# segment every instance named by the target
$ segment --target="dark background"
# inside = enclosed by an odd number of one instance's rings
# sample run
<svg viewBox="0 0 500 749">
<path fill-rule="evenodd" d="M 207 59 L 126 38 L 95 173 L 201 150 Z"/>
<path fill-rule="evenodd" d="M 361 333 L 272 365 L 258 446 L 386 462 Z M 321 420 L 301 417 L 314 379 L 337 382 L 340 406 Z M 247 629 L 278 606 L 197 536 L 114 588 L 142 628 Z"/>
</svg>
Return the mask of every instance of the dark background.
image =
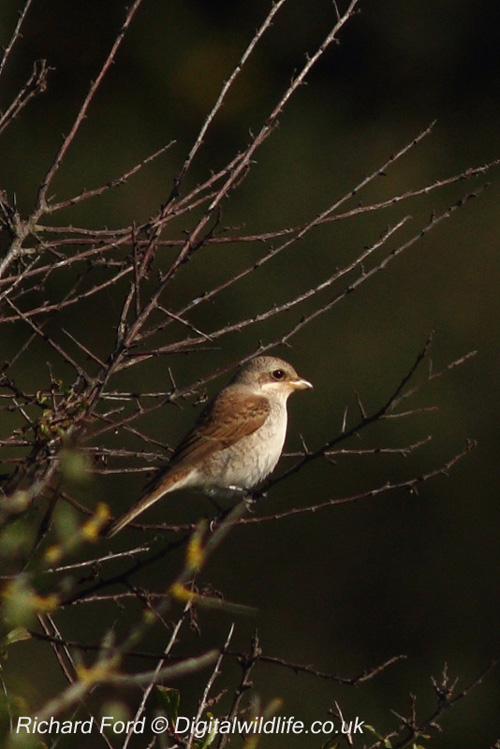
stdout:
<svg viewBox="0 0 500 749">
<path fill-rule="evenodd" d="M 406 715 L 413 692 L 422 718 L 431 712 L 435 702 L 429 677 L 439 677 L 445 663 L 462 688 L 499 654 L 498 441 L 498 172 L 492 172 L 490 188 L 345 301 L 294 338 L 292 351 L 281 351 L 316 388 L 292 400 L 288 449 L 300 449 L 299 433 L 312 449 L 339 432 L 346 403 L 354 420 L 356 389 L 368 409 L 377 409 L 406 372 L 432 329 L 435 333 L 432 358 L 436 369 L 473 349 L 479 353 L 470 362 L 435 383 L 411 405 L 437 405 L 439 410 L 375 426 L 350 446 L 403 446 L 432 433 L 432 443 L 408 458 L 347 456 L 333 466 L 315 464 L 271 492 L 264 513 L 318 502 L 421 473 L 445 462 L 472 437 L 479 447 L 451 472 L 424 485 L 417 496 L 404 491 L 235 531 L 201 575 L 230 600 L 259 607 L 257 618 L 237 620 L 234 648 L 245 649 L 256 625 L 265 654 L 350 676 L 400 653 L 408 658 L 357 690 L 264 664 L 257 667 L 252 679 L 264 705 L 276 695 L 284 700 L 283 713 L 305 721 L 323 719 L 336 698 L 348 717 L 357 715 L 383 732 L 395 725 L 391 709 Z M 224 222 L 248 232 L 271 230 L 305 221 L 342 195 L 436 118 L 434 132 L 359 198 L 374 202 L 499 157 L 499 6 L 498 2 L 386 1 L 360 3 L 360 9 L 280 119 L 280 126 L 258 155 L 258 164 L 225 208 Z M 108 180 L 168 141 L 177 140 L 164 158 L 119 189 L 58 219 L 80 225 L 118 226 L 147 219 L 168 194 L 172 180 L 215 98 L 269 7 L 267 2 L 165 2 L 145 1 L 54 185 L 58 199 Z M 48 91 L 36 100 L 3 139 L 0 152 L 0 180 L 24 212 L 32 206 L 35 191 L 123 19 L 122 2 L 34 0 L 21 41 L 8 66 L 2 96 L 3 106 L 30 72 L 32 60 L 45 57 L 52 68 Z M 217 306 L 192 321 L 212 329 L 231 319 L 249 316 L 310 286 L 375 240 L 388 224 L 411 212 L 408 235 L 475 186 L 466 182 L 402 207 L 320 228 L 263 271 L 221 296 Z M 190 186 L 221 165 L 256 131 L 308 50 L 313 50 L 332 24 L 332 3 L 290 1 L 276 21 L 212 128 L 189 181 Z M 428 743 L 436 747 L 491 747 L 499 737 L 497 671 L 443 719 L 444 735 Z M 206 248 L 176 279 L 169 304 L 174 308 L 261 253 L 261 247 Z M 35 708 L 64 683 L 48 647 L 25 642 L 12 648 L 6 672 Z M 299 318 L 299 313 L 224 340 L 218 349 L 167 362 L 183 385 L 273 338 Z M 111 298 L 64 314 L 55 324 L 72 325 L 96 351 L 107 351 L 118 304 Z M 125 626 L 128 615 L 88 608 L 82 636 L 82 608 L 66 611 L 59 621 L 65 636 L 98 641 L 104 622 Z M 85 499 L 90 506 L 103 497 L 117 510 L 140 492 L 141 481 L 99 478 Z M 152 435 L 173 444 L 195 417 L 190 405 L 180 412 L 172 409 L 139 426 Z M 165 388 L 165 361 L 157 361 L 123 376 L 120 387 Z M 202 612 L 202 642 L 193 635 L 192 648 L 223 644 L 231 617 Z M 180 496 L 171 503 L 173 519 L 193 520 L 209 508 L 204 499 Z M 6 44 L 21 4 L 3 0 L 0 9 L 0 38 Z M 181 685 L 185 715 L 194 709 L 204 674 Z M 159 590 L 171 577 L 161 562 L 140 582 Z M 24 387 L 40 387 L 38 360 L 32 370 L 18 374 Z M 144 535 L 130 531 L 119 537 L 113 549 L 139 543 Z M 2 341 L 5 359 L 20 342 L 18 329 Z M 234 688 L 239 672 L 227 669 L 217 686 Z M 275 736 L 263 746 L 304 746 Z M 160 651 L 165 635 L 160 630 L 147 649 Z M 149 520 L 165 520 L 164 508 L 151 512 Z"/>
</svg>

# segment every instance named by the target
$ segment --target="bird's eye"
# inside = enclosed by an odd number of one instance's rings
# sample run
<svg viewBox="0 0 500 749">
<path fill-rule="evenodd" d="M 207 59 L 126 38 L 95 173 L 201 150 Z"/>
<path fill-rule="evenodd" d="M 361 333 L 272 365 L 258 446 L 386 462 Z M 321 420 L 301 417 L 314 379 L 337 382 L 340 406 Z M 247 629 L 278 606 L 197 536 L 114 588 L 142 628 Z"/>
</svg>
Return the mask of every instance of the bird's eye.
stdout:
<svg viewBox="0 0 500 749">
<path fill-rule="evenodd" d="M 277 369 L 272 372 L 272 377 L 276 380 L 281 380 L 284 378 L 285 374 L 285 372 L 281 369 Z"/>
</svg>

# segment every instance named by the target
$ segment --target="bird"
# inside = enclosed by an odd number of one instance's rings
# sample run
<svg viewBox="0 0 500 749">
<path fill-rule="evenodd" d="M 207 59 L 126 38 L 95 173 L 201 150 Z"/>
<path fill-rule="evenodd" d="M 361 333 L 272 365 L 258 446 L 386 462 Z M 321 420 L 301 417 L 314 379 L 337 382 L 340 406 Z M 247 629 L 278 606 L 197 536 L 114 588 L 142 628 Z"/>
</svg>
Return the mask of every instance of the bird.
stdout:
<svg viewBox="0 0 500 749">
<path fill-rule="evenodd" d="M 146 510 L 169 493 L 182 489 L 199 490 L 211 497 L 226 496 L 245 496 L 272 472 L 281 456 L 287 429 L 287 400 L 293 392 L 313 388 L 312 384 L 299 376 L 293 366 L 278 357 L 270 356 L 257 356 L 241 366 L 228 384 L 203 410 L 194 426 L 179 443 L 166 466 L 159 471 L 142 496 L 131 508 L 105 526 L 101 535 L 112 537 Z"/>
</svg>

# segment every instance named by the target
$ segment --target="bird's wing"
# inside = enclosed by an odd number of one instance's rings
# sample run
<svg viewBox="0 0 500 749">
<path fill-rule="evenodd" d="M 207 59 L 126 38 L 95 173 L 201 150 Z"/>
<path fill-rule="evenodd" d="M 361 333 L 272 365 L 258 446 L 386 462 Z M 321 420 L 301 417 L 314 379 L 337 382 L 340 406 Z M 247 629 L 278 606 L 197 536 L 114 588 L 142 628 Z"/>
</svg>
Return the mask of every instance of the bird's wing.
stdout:
<svg viewBox="0 0 500 749">
<path fill-rule="evenodd" d="M 136 517 L 170 491 L 190 473 L 191 466 L 207 458 L 215 452 L 231 446 L 241 439 L 252 434 L 263 425 L 270 412 L 269 401 L 264 397 L 252 395 L 235 389 L 229 389 L 220 393 L 201 415 L 197 423 L 180 444 L 166 467 L 160 470 L 147 487 L 144 496 L 126 512 L 107 526 L 103 531 L 103 535 L 113 536 Z"/>
<path fill-rule="evenodd" d="M 202 414 L 194 427 L 181 442 L 175 451 L 168 465 L 168 470 L 186 463 L 196 463 L 205 459 L 216 451 L 230 447 L 241 439 L 250 435 L 262 426 L 270 413 L 270 406 L 267 398 L 233 389 L 227 389 L 219 394 L 213 402 Z"/>
</svg>

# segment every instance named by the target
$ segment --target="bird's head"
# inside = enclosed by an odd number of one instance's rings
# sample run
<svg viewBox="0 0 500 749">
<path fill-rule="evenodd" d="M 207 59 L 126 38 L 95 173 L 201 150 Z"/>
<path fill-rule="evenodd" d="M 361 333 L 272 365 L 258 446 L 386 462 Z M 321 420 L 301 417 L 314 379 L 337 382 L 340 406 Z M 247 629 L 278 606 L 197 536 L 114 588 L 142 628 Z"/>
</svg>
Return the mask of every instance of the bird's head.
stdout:
<svg viewBox="0 0 500 749">
<path fill-rule="evenodd" d="M 235 376 L 232 382 L 248 386 L 257 394 L 277 397 L 286 400 L 293 392 L 312 388 L 312 384 L 299 376 L 293 366 L 280 358 L 268 356 L 258 356 L 242 366 Z"/>
</svg>

